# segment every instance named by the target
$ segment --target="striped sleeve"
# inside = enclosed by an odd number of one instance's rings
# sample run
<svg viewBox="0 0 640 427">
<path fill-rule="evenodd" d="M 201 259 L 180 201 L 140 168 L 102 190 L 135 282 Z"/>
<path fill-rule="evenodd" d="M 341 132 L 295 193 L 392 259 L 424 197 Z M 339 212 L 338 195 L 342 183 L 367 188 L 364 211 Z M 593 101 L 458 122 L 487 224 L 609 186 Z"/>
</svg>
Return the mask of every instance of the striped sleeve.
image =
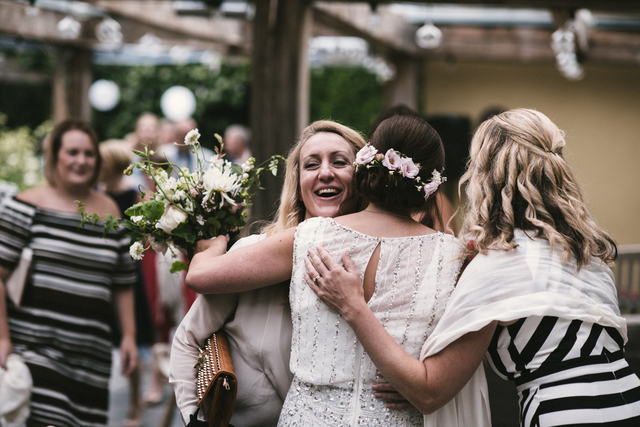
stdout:
<svg viewBox="0 0 640 427">
<path fill-rule="evenodd" d="M 113 273 L 113 282 L 114 288 L 120 289 L 134 286 L 134 285 L 138 279 L 137 274 L 137 268 L 129 253 L 129 238 L 125 236 L 126 230 L 117 232 L 117 242 L 118 264 L 115 271 Z"/>
<path fill-rule="evenodd" d="M 5 199 L 0 214 L 0 266 L 13 270 L 18 263 L 22 250 L 28 243 L 30 239 L 32 222 L 37 208 L 12 198 L 10 199 Z"/>
</svg>

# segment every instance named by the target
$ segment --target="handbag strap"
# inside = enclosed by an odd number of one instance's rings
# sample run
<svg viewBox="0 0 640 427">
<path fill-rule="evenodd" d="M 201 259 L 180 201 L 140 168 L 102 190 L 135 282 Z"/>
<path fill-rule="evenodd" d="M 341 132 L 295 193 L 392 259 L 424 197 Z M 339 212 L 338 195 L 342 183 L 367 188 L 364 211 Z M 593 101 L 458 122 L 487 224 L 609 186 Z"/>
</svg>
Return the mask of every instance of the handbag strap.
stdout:
<svg viewBox="0 0 640 427">
<path fill-rule="evenodd" d="M 208 423 L 206 421 L 202 421 L 197 419 L 197 416 L 200 410 L 199 406 L 194 414 L 190 414 L 189 423 L 185 426 L 188 427 L 208 427 Z"/>
</svg>

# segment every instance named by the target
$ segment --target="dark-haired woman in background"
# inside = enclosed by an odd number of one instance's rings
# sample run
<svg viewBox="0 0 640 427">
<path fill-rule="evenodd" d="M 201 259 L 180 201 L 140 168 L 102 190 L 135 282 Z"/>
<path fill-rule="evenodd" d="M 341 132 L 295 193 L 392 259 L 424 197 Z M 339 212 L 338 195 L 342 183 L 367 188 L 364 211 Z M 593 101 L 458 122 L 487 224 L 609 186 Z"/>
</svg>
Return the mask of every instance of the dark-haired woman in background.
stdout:
<svg viewBox="0 0 640 427">
<path fill-rule="evenodd" d="M 29 367 L 33 380 L 29 426 L 88 427 L 107 425 L 109 397 L 108 387 L 111 368 L 111 329 L 112 307 L 115 303 L 122 331 L 121 349 L 123 374 L 127 375 L 135 367 L 137 356 L 133 303 L 133 288 L 136 278 L 135 268 L 128 251 L 128 238 L 124 237 L 124 231 L 110 233 L 102 239 L 102 226 L 79 227 L 80 216 L 77 212 L 76 200 L 83 202 L 87 213 L 120 215 L 117 205 L 113 200 L 93 189 L 98 179 L 101 162 L 97 137 L 89 123 L 71 118 L 58 124 L 52 132 L 46 154 L 45 174 L 48 183 L 26 191 L 7 201 L 0 216 L 0 366 L 5 366 L 7 356 L 15 350 Z M 5 281 L 18 262 L 24 247 L 33 249 L 33 258 L 20 306 L 5 298 Z"/>
<path fill-rule="evenodd" d="M 367 208 L 360 212 L 335 218 L 313 218 L 253 245 L 235 250 L 212 261 L 219 249 L 214 246 L 227 244 L 219 237 L 211 248 L 193 257 L 187 277 L 187 284 L 199 293 L 225 293 L 253 289 L 291 278 L 290 297 L 293 325 L 291 366 L 294 378 L 280 416 L 279 425 L 327 425 L 424 426 L 423 415 L 414 408 L 393 410 L 374 396 L 373 384 L 383 380 L 376 372 L 376 365 L 357 339 L 354 331 L 341 316 L 320 301 L 305 282 L 305 278 L 321 288 L 323 277 L 309 277 L 305 272 L 308 254 L 319 245 L 326 247 L 328 257 L 339 260 L 347 250 L 351 255 L 357 271 L 364 280 L 364 298 L 376 318 L 408 354 L 417 359 L 424 342 L 437 323 L 453 290 L 461 265 L 461 246 L 453 236 L 436 232 L 412 219 L 412 213 L 434 203 L 444 161 L 444 150 L 438 134 L 422 119 L 406 116 L 395 116 L 383 122 L 372 137 L 371 143 L 357 154 L 355 178 L 356 188 L 369 202 Z M 485 419 L 482 412 L 473 424 L 482 426 Z M 301 165 L 313 164 L 314 159 L 301 159 Z"/>
</svg>

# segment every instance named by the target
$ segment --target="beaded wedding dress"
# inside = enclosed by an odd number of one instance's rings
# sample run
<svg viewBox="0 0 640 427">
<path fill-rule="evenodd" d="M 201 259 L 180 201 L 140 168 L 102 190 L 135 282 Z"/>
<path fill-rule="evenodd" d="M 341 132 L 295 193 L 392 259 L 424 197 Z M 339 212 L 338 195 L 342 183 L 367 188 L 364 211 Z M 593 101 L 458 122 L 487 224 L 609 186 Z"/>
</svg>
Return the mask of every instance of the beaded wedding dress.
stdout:
<svg viewBox="0 0 640 427">
<path fill-rule="evenodd" d="M 366 235 L 339 224 L 330 218 L 313 218 L 298 225 L 295 235 L 293 269 L 290 293 L 293 325 L 291 367 L 294 377 L 279 419 L 279 426 L 424 426 L 423 416 L 416 410 L 391 410 L 385 407 L 385 402 L 374 397 L 373 383 L 385 381 L 376 375 L 376 368 L 356 337 L 355 333 L 341 316 L 320 301 L 304 280 L 304 258 L 309 250 L 321 245 L 339 262 L 343 253 L 348 250 L 361 276 L 377 245 L 381 247 L 374 292 L 368 304 L 384 327 L 407 353 L 418 360 L 422 346 L 436 325 L 454 288 L 461 266 L 461 246 L 453 236 L 440 233 L 402 238 L 379 238 Z"/>
</svg>

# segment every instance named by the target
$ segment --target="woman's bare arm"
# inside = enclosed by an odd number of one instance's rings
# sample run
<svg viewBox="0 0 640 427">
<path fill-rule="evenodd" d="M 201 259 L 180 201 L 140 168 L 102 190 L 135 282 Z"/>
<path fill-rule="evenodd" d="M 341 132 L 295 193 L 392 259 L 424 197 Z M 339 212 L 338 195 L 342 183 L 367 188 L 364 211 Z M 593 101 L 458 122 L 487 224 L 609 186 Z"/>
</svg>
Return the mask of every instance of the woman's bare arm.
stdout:
<svg viewBox="0 0 640 427">
<path fill-rule="evenodd" d="M 247 291 L 279 283 L 289 279 L 292 273 L 293 253 L 293 242 L 296 228 L 290 228 L 267 238 L 255 244 L 240 248 L 220 256 L 220 245 L 226 245 L 226 240 L 221 236 L 212 241 L 207 249 L 196 254 L 191 261 L 186 278 L 187 285 L 196 292 L 203 294 L 220 294 Z"/>
<path fill-rule="evenodd" d="M 414 406 L 424 414 L 429 414 L 443 406 L 461 390 L 477 369 L 488 347 L 496 326 L 495 322 L 478 331 L 465 335 L 437 354 L 422 361 L 413 358 L 400 347 L 383 327 L 365 302 L 363 290 L 359 275 L 347 252 L 342 258 L 346 270 L 339 266 L 323 248 L 318 248 L 319 255 L 310 250 L 310 259 L 305 260 L 309 273 L 305 274 L 305 280 L 322 301 L 341 314 L 353 329 L 362 345 L 383 377 L 404 397 Z M 322 276 L 317 285 L 310 277 L 317 277 L 318 273 Z M 383 385 L 376 385 L 380 391 L 385 389 Z"/>
<path fill-rule="evenodd" d="M 11 343 L 10 336 L 6 303 L 6 288 L 5 283 L 10 274 L 10 270 L 4 267 L 0 267 L 0 368 L 7 369 L 6 361 L 9 354 L 13 353 L 13 348 Z"/>
</svg>

